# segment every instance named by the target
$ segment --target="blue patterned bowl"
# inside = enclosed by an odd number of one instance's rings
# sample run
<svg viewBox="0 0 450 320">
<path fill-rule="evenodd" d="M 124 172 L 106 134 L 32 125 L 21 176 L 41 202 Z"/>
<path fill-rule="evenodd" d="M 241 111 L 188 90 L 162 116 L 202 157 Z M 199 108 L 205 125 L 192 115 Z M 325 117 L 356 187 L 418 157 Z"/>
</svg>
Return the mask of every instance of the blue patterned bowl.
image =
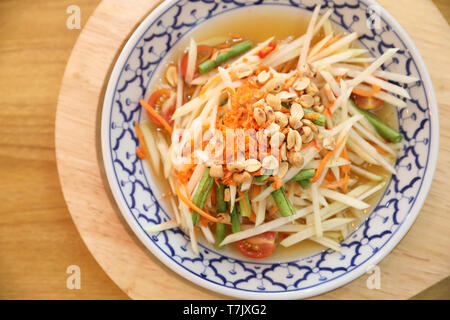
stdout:
<svg viewBox="0 0 450 320">
<path fill-rule="evenodd" d="M 438 153 L 439 128 L 436 101 L 428 72 L 416 48 L 405 32 L 389 13 L 370 0 L 190 0 L 170 0 L 163 3 L 148 16 L 132 35 L 115 64 L 107 89 L 104 101 L 101 130 L 103 158 L 108 180 L 114 196 L 124 217 L 139 238 L 151 252 L 174 271 L 195 283 L 209 289 L 226 295 L 248 299 L 282 299 L 303 298 L 322 293 L 343 285 L 363 274 L 389 253 L 407 232 L 419 213 L 431 184 Z M 143 230 L 147 225 L 160 223 L 171 219 L 166 208 L 157 201 L 161 194 L 155 185 L 153 175 L 134 154 L 138 143 L 133 128 L 133 121 L 140 121 L 142 114 L 138 103 L 153 80 L 159 66 L 165 63 L 164 59 L 174 46 L 192 30 L 206 21 L 227 14 L 239 14 L 250 8 L 270 10 L 275 6 L 283 6 L 302 14 L 312 10 L 316 3 L 322 3 L 322 12 L 328 8 L 333 8 L 332 21 L 349 31 L 355 31 L 361 34 L 360 41 L 374 56 L 379 56 L 388 48 L 396 47 L 401 49 L 391 61 L 383 65 L 384 69 L 418 77 L 421 81 L 404 86 L 413 99 L 407 101 L 407 107 L 398 110 L 399 126 L 404 137 L 403 148 L 396 164 L 397 174 L 392 177 L 384 194 L 369 217 L 341 243 L 342 253 L 327 250 L 302 258 L 294 256 L 276 261 L 255 261 L 236 256 L 231 252 L 222 252 L 205 244 L 200 244 L 200 255 L 196 257 L 190 249 L 188 236 L 178 229 L 166 231 L 155 235 L 149 235 Z M 375 28 L 369 26 L 374 21 L 379 25 Z"/>
</svg>

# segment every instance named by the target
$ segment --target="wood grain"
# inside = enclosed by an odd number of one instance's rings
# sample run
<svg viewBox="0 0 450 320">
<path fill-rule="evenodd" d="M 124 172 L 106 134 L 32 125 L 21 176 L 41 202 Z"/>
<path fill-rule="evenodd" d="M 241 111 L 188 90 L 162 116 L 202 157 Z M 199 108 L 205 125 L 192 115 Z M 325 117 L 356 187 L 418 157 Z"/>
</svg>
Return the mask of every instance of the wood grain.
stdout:
<svg viewBox="0 0 450 320">
<path fill-rule="evenodd" d="M 0 233 L 0 299 L 123 299 L 127 297 L 106 275 L 91 255 L 82 241 L 68 212 L 61 190 L 57 173 L 54 146 L 54 124 L 58 92 L 66 63 L 80 30 L 67 30 L 66 25 L 66 8 L 74 2 L 69 0 L 33 1 L 6 1 L 0 1 L 0 115 Z M 82 276 L 81 290 L 67 290 L 66 285 L 66 267 L 73 264 L 80 265 Z M 100 1 L 79 0 L 75 2 L 80 6 L 83 25 Z"/>
<path fill-rule="evenodd" d="M 53 299 L 59 298 L 122 299 L 127 297 L 105 274 L 84 245 L 71 219 L 61 193 L 56 170 L 53 136 L 57 96 L 63 72 L 73 45 L 80 32 L 65 28 L 66 7 L 74 2 L 63 0 L 2 0 L 0 4 L 0 119 L 0 250 L 0 298 Z M 431 74 L 438 98 L 441 120 L 441 147 L 435 181 L 421 214 L 409 233 L 400 244 L 380 265 L 382 272 L 382 291 L 368 290 L 365 286 L 366 276 L 319 298 L 408 298 L 449 274 L 450 264 L 447 230 L 450 205 L 446 191 L 449 187 L 450 121 L 448 56 L 449 27 L 435 6 L 428 0 L 405 0 L 392 2 L 379 1 L 388 9 L 412 37 L 425 60 Z M 96 230 L 91 243 L 84 239 L 100 264 L 120 287 L 133 298 L 219 298 L 221 297 L 191 284 L 169 270 L 147 252 L 121 222 L 121 217 L 114 212 L 115 217 L 105 225 L 124 237 L 118 247 L 105 247 L 113 237 L 104 230 Z M 98 9 L 84 31 L 103 41 L 107 35 L 112 42 L 107 60 L 101 60 L 104 65 L 87 69 L 83 61 L 71 59 L 68 70 L 74 79 L 83 83 L 82 88 L 95 103 L 89 104 L 85 96 L 79 98 L 83 105 L 74 114 L 97 107 L 109 68 L 125 38 L 152 6 L 151 1 L 124 1 L 115 4 L 109 1 Z M 88 151 L 86 157 L 81 156 L 85 148 L 76 153 L 77 161 L 70 169 L 75 173 L 98 168 L 95 152 Z M 82 290 L 71 290 L 65 288 L 66 269 L 69 264 L 78 264 L 82 271 Z M 151 276 L 140 276 L 135 266 L 116 272 L 115 262 L 122 264 L 130 258 L 149 265 L 146 269 Z M 76 181 L 79 189 L 86 187 L 107 206 L 112 205 L 95 176 L 89 176 L 99 189 L 85 186 L 86 181 Z M 108 208 L 100 209 L 86 199 L 67 202 L 69 206 L 82 205 L 88 214 L 97 217 L 104 215 Z M 77 0 L 76 4 L 81 7 L 83 25 L 100 0 Z M 124 254 L 120 260 L 108 261 L 107 255 L 96 256 L 97 250 Z M 87 41 L 84 52 L 95 51 L 96 42 Z M 81 233 L 93 228 L 89 225 L 78 222 L 77 226 Z M 117 17 L 112 21 L 112 12 L 127 12 L 126 17 Z M 82 75 L 85 70 L 94 70 L 96 75 L 92 78 Z M 137 247 L 137 253 L 124 252 L 126 246 Z M 86 116 L 81 120 L 90 126 L 94 122 Z M 90 38 L 81 36 L 73 55 L 82 42 Z M 75 62 L 82 63 L 81 68 L 69 67 Z M 59 153 L 61 162 L 72 160 L 64 157 Z M 121 276 L 131 280 L 126 282 L 120 281 Z M 92 132 L 86 135 L 90 139 L 95 136 Z M 110 27 L 103 27 L 106 20 Z M 61 87 L 67 88 L 67 80 Z M 71 198 L 78 199 L 75 192 Z M 69 87 L 74 92 L 80 89 Z"/>
</svg>

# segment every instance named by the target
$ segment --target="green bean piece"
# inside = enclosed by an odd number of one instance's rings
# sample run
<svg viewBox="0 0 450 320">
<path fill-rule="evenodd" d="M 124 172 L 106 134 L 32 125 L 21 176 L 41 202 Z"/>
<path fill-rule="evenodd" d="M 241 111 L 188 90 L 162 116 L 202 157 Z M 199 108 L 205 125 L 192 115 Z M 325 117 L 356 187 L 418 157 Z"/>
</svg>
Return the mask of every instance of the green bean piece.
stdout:
<svg viewBox="0 0 450 320">
<path fill-rule="evenodd" d="M 221 223 L 216 223 L 216 243 L 215 243 L 217 248 L 222 249 L 226 246 L 224 245 L 220 245 L 226 236 L 225 224 Z"/>
<path fill-rule="evenodd" d="M 207 168 L 204 172 L 200 181 L 197 189 L 192 200 L 192 201 L 198 208 L 203 209 L 212 187 L 214 180 L 209 174 L 209 168 Z M 197 226 L 200 219 L 200 214 L 197 212 L 193 212 L 192 214 L 193 224 Z"/>
<path fill-rule="evenodd" d="M 216 212 L 219 213 L 226 213 L 227 211 L 227 207 L 226 203 L 224 199 L 224 196 L 225 186 L 222 184 L 220 182 L 216 189 Z"/>
<path fill-rule="evenodd" d="M 249 197 L 249 193 L 247 192 L 244 197 L 244 198 L 239 201 L 240 210 L 241 216 L 250 217 L 251 215 L 251 206 Z"/>
<path fill-rule="evenodd" d="M 236 204 L 235 204 L 230 214 L 231 218 L 231 222 L 232 232 L 235 233 L 239 232 L 241 231 L 241 227 L 239 217 L 236 206 Z"/>
<path fill-rule="evenodd" d="M 297 181 L 304 190 L 308 189 L 309 185 L 310 187 L 311 181 L 310 179 L 307 179 L 303 180 Z"/>
<path fill-rule="evenodd" d="M 260 183 L 264 183 L 266 179 L 267 180 L 270 176 L 271 175 L 262 175 L 258 176 L 254 177 L 254 178 L 253 182 Z"/>
<path fill-rule="evenodd" d="M 402 138 L 403 138 L 401 134 L 381 121 L 381 120 L 372 113 L 368 111 L 359 108 L 356 104 L 353 99 L 349 99 L 354 107 L 362 114 L 364 115 L 366 119 L 370 122 L 379 134 L 383 137 L 395 143 L 401 142 Z"/>
<path fill-rule="evenodd" d="M 303 108 L 304 113 L 306 114 L 310 114 L 312 113 L 320 115 L 315 119 L 311 121 L 318 126 L 325 126 L 325 117 L 324 115 L 313 111 L 313 110 L 305 108 Z"/>
<path fill-rule="evenodd" d="M 315 173 L 315 169 L 306 169 L 302 170 L 294 176 L 291 180 L 292 181 L 298 181 L 310 179 L 314 177 Z"/>
<path fill-rule="evenodd" d="M 291 216 L 295 211 L 294 209 L 293 211 L 293 206 L 287 198 L 283 187 L 272 192 L 271 194 L 277 206 L 279 211 L 282 216 Z"/>
<path fill-rule="evenodd" d="M 244 41 L 232 46 L 230 50 L 222 52 L 218 54 L 215 60 L 207 60 L 202 63 L 198 66 L 198 70 L 201 75 L 210 71 L 214 68 L 231 59 L 238 55 L 243 53 L 249 50 L 253 46 L 250 40 L 246 40 Z"/>
<path fill-rule="evenodd" d="M 225 187 L 224 185 L 219 183 L 219 184 L 216 188 L 216 212 L 219 213 L 226 213 L 227 211 L 227 206 L 225 201 L 224 200 L 224 193 Z M 226 229 L 225 224 L 221 223 L 216 223 L 216 247 L 220 249 L 222 249 L 226 246 L 221 246 L 220 243 L 222 242 L 226 235 Z"/>
</svg>

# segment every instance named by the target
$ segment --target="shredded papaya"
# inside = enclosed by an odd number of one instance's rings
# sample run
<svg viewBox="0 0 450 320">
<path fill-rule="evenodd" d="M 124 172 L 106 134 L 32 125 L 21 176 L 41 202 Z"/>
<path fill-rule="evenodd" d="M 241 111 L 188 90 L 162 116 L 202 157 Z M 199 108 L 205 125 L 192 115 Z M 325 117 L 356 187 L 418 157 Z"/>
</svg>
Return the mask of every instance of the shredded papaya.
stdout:
<svg viewBox="0 0 450 320">
<path fill-rule="evenodd" d="M 345 139 L 345 138 L 346 137 L 342 138 L 333 150 L 328 152 L 319 164 L 318 168 L 316 171 L 315 175 L 312 179 L 312 180 L 310 181 L 315 182 L 318 180 L 326 166 L 326 165 L 329 160 L 333 155 L 336 149 L 340 149 L 338 148 L 344 143 Z"/>
</svg>

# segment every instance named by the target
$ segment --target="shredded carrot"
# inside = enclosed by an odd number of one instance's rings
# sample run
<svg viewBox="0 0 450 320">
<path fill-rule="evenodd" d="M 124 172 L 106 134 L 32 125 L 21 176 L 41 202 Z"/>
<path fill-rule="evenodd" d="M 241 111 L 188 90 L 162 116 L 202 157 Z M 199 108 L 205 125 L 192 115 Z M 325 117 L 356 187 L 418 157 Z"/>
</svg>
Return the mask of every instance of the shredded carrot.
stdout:
<svg viewBox="0 0 450 320">
<path fill-rule="evenodd" d="M 253 199 L 260 194 L 261 190 L 261 186 L 259 185 L 253 185 L 252 188 L 250 198 L 250 200 L 254 200 Z"/>
<path fill-rule="evenodd" d="M 307 119 L 313 121 L 317 119 L 317 118 L 321 116 L 320 115 L 319 113 L 305 113 L 303 117 L 305 119 Z"/>
<path fill-rule="evenodd" d="M 385 150 L 381 148 L 376 144 L 370 141 L 369 143 L 377 150 L 377 152 L 381 154 L 381 155 L 385 155 L 389 153 Z"/>
<path fill-rule="evenodd" d="M 329 103 L 326 107 L 326 111 L 325 113 L 331 117 L 332 115 L 331 108 L 334 106 L 335 102 L 336 101 L 333 101 Z"/>
<path fill-rule="evenodd" d="M 168 131 L 171 136 L 173 132 L 172 128 L 164 118 L 153 108 L 145 101 L 141 99 L 140 102 L 140 103 L 146 110 L 146 111 L 159 121 L 164 128 Z"/>
<path fill-rule="evenodd" d="M 224 221 L 212 216 L 208 213 L 204 211 L 199 208 L 189 199 L 184 195 L 181 193 L 176 184 L 173 184 L 176 193 L 180 199 L 182 201 L 193 210 L 198 213 L 205 218 L 213 222 L 225 223 L 224 222 Z"/>
<path fill-rule="evenodd" d="M 250 221 L 254 223 L 256 222 L 256 216 L 253 210 L 251 210 L 251 214 L 249 218 Z"/>
<path fill-rule="evenodd" d="M 317 143 L 316 139 L 313 139 L 312 142 L 313 142 L 313 146 L 318 150 L 320 151 L 321 150 Z"/>
<path fill-rule="evenodd" d="M 349 160 L 347 152 L 347 149 L 345 145 L 341 153 L 341 155 L 344 159 Z M 350 166 L 349 164 L 341 167 L 344 174 L 349 174 L 350 170 Z"/>
<path fill-rule="evenodd" d="M 203 95 L 209 88 L 217 82 L 220 81 L 221 77 L 220 75 L 217 75 L 211 79 L 202 89 L 199 94 L 199 95 Z"/>
<path fill-rule="evenodd" d="M 205 217 L 200 217 L 199 224 L 200 226 L 207 227 L 208 225 L 208 219 L 204 218 Z"/>
<path fill-rule="evenodd" d="M 271 216 L 278 210 L 277 206 L 274 206 L 269 210 L 268 215 Z"/>
<path fill-rule="evenodd" d="M 257 75 L 263 71 L 268 71 L 270 70 L 269 67 L 268 67 L 265 65 L 261 65 L 256 69 L 255 74 Z"/>
<path fill-rule="evenodd" d="M 341 139 L 341 140 L 332 151 L 329 151 L 321 161 L 319 164 L 318 168 L 316 171 L 315 175 L 312 179 L 311 181 L 314 182 L 316 182 L 319 178 L 324 170 L 327 163 L 334 153 L 336 149 L 340 149 L 339 148 L 343 143 L 345 141 L 345 137 Z"/>
<path fill-rule="evenodd" d="M 311 145 L 312 142 L 310 142 L 307 144 L 302 145 L 301 150 L 303 150 L 307 148 Z"/>
<path fill-rule="evenodd" d="M 136 149 L 136 154 L 139 159 L 145 159 L 146 155 L 144 150 L 143 147 L 140 147 Z"/>
<path fill-rule="evenodd" d="M 360 96 L 367 97 L 371 97 L 375 95 L 377 93 L 381 91 L 381 88 L 378 86 L 372 84 L 372 90 L 373 91 L 369 92 L 355 88 L 352 90 L 352 94 L 353 93 Z"/>
<path fill-rule="evenodd" d="M 322 187 L 330 189 L 336 189 L 340 187 L 343 187 L 348 184 L 349 180 L 349 176 L 347 174 L 344 178 L 338 181 L 332 183 L 324 184 L 323 183 Z"/>
<path fill-rule="evenodd" d="M 266 181 L 273 181 L 273 184 L 272 182 L 271 187 L 275 189 L 279 189 L 281 188 L 283 183 L 281 178 L 277 176 L 272 176 L 268 178 L 267 177 Z"/>
<path fill-rule="evenodd" d="M 290 88 L 294 83 L 296 80 L 298 76 L 297 72 L 296 74 L 295 74 L 291 77 L 287 79 L 286 80 L 283 86 L 283 89 L 286 90 Z"/>
</svg>

